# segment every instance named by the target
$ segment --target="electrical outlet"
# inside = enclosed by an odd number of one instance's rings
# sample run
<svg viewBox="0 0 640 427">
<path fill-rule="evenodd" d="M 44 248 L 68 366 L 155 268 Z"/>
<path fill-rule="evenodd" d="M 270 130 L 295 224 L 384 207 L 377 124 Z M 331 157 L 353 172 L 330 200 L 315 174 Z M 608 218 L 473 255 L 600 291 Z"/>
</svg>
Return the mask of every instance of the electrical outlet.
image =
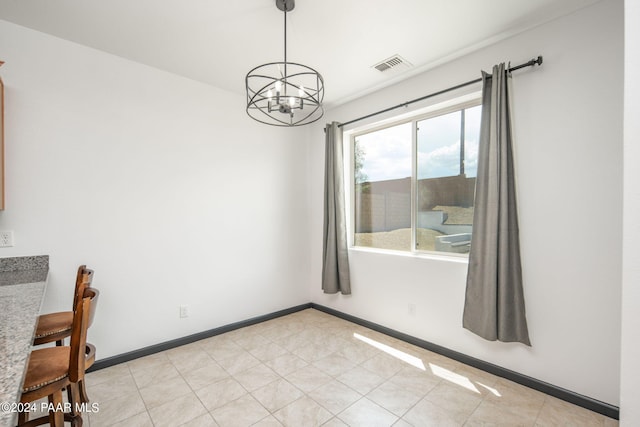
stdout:
<svg viewBox="0 0 640 427">
<path fill-rule="evenodd" d="M 13 231 L 0 231 L 0 247 L 12 247 L 14 246 L 13 235 Z"/>
<path fill-rule="evenodd" d="M 189 316 L 188 310 L 188 306 L 186 305 L 181 305 L 180 308 L 180 318 L 185 318 Z"/>
</svg>

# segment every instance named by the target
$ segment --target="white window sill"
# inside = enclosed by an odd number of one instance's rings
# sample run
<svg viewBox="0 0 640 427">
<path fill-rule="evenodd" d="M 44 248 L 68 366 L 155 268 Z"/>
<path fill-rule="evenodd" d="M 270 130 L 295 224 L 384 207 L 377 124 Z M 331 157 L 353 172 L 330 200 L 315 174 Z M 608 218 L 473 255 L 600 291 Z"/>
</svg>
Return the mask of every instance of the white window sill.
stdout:
<svg viewBox="0 0 640 427">
<path fill-rule="evenodd" d="M 382 254 L 392 256 L 408 257 L 413 258 L 434 260 L 436 261 L 460 263 L 468 264 L 468 254 L 463 254 L 427 252 L 416 252 L 393 250 L 387 249 L 373 248 L 358 246 L 349 246 L 349 252 L 360 252 Z"/>
</svg>

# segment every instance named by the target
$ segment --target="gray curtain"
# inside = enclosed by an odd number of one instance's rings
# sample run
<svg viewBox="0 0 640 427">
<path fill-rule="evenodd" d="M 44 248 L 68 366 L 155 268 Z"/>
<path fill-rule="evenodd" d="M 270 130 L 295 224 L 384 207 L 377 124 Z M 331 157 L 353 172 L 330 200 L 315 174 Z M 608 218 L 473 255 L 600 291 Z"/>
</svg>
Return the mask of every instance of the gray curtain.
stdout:
<svg viewBox="0 0 640 427">
<path fill-rule="evenodd" d="M 482 118 L 480 134 L 472 242 L 470 251 L 463 319 L 463 327 L 488 340 L 510 342 L 520 342 L 530 346 L 525 311 L 521 266 L 513 158 L 510 101 L 509 89 L 511 76 L 505 73 L 505 63 L 494 66 L 492 75 L 483 72 Z"/>
<path fill-rule="evenodd" d="M 337 123 L 326 124 L 325 133 L 325 175 L 324 198 L 324 216 L 322 288 L 325 293 L 334 294 L 338 292 L 351 295 L 346 224 L 343 175 L 344 169 L 342 132 Z"/>
</svg>

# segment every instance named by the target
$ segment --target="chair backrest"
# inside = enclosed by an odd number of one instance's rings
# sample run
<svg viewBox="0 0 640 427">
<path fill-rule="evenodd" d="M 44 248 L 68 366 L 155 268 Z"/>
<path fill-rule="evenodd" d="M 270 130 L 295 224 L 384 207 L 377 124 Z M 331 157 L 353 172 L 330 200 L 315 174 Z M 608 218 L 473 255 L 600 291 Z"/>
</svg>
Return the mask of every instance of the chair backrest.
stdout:
<svg viewBox="0 0 640 427">
<path fill-rule="evenodd" d="M 70 346 L 69 380 L 75 383 L 84 378 L 85 368 L 85 353 L 87 346 L 87 329 L 93 318 L 99 294 L 98 290 L 94 288 L 85 288 L 83 295 L 79 300 L 74 313 Z"/>
<path fill-rule="evenodd" d="M 72 310 L 76 309 L 78 301 L 84 293 L 84 288 L 91 286 L 93 278 L 93 270 L 87 268 L 86 265 L 80 265 L 78 269 L 76 279 L 75 289 L 74 294 L 74 298 Z"/>
<path fill-rule="evenodd" d="M 98 300 L 100 294 L 98 289 L 91 287 L 87 287 L 84 291 L 84 297 L 90 297 L 92 302 L 89 313 L 87 328 L 91 327 L 93 323 L 94 318 Z"/>
</svg>

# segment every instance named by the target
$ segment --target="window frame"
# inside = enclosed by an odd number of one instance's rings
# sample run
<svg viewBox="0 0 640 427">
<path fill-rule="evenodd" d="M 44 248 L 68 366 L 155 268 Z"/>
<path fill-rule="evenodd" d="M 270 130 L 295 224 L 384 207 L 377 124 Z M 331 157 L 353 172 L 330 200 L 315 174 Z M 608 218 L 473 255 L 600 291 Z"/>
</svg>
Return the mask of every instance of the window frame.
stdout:
<svg viewBox="0 0 640 427">
<path fill-rule="evenodd" d="M 413 255 L 464 260 L 468 261 L 468 253 L 459 253 L 418 249 L 416 245 L 417 235 L 417 210 L 418 200 L 417 183 L 418 163 L 417 142 L 418 122 L 462 110 L 482 105 L 481 92 L 478 91 L 406 113 L 389 117 L 389 118 L 344 131 L 343 135 L 349 142 L 345 148 L 345 160 L 349 162 L 345 167 L 345 178 L 349 184 L 346 193 L 349 199 L 347 216 L 349 214 L 348 227 L 348 245 L 350 249 L 407 255 Z M 356 219 L 355 182 L 355 141 L 357 137 L 407 123 L 411 123 L 411 183 L 410 198 L 411 246 L 409 250 L 397 250 L 355 245 L 355 223 Z"/>
</svg>

